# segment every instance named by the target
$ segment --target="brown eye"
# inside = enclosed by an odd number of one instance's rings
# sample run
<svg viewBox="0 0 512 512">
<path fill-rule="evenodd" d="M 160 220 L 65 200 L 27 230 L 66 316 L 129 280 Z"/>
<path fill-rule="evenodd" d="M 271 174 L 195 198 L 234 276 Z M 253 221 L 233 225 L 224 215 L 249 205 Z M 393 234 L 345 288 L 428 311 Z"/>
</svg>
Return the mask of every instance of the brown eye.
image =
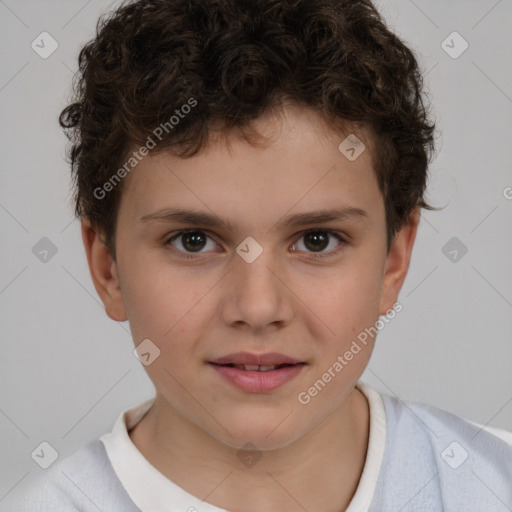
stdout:
<svg viewBox="0 0 512 512">
<path fill-rule="evenodd" d="M 203 233 L 199 232 L 192 232 L 190 233 L 186 233 L 182 235 L 183 246 L 184 246 L 186 250 L 194 251 L 201 250 L 204 246 L 206 242 L 206 237 Z"/>
<path fill-rule="evenodd" d="M 313 251 L 321 251 L 325 249 L 328 245 L 329 241 L 329 235 L 327 235 L 323 232 L 313 232 L 305 235 L 304 234 L 305 244 L 307 248 Z"/>
<path fill-rule="evenodd" d="M 189 231 L 183 231 L 176 234 L 169 239 L 164 245 L 171 245 L 182 252 L 197 253 L 206 251 L 202 251 L 207 245 L 210 238 L 206 233 L 200 230 L 193 230 Z M 217 244 L 211 240 L 212 248 L 213 250 Z"/>
<path fill-rule="evenodd" d="M 326 257 L 334 255 L 343 248 L 345 241 L 341 235 L 335 232 L 328 230 L 320 230 L 316 229 L 303 233 L 299 240 L 299 242 L 294 245 L 294 250 L 302 251 L 309 253 L 310 257 L 315 258 Z M 300 241 L 302 239 L 304 239 L 304 243 Z M 331 250 L 326 250 L 329 246 Z"/>
</svg>

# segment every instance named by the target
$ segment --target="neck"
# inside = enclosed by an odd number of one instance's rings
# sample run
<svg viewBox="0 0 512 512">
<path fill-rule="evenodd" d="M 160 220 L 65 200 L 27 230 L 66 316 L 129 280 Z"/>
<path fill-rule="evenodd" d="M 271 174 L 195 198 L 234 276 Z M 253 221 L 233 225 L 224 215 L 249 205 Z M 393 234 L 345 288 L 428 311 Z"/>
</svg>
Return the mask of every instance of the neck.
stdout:
<svg viewBox="0 0 512 512">
<path fill-rule="evenodd" d="M 332 412 L 325 420 L 296 441 L 282 448 L 256 453 L 257 463 L 249 459 L 246 464 L 232 464 L 240 451 L 220 442 L 170 408 L 168 402 L 158 393 L 153 406 L 144 417 L 129 433 L 132 442 L 150 463 L 162 474 L 189 493 L 218 507 L 233 511 L 255 512 L 264 509 L 270 512 L 286 510 L 291 512 L 309 510 L 317 510 L 339 512 L 346 509 L 356 490 L 365 463 L 369 434 L 369 406 L 365 397 L 356 387 L 337 409 Z"/>
</svg>

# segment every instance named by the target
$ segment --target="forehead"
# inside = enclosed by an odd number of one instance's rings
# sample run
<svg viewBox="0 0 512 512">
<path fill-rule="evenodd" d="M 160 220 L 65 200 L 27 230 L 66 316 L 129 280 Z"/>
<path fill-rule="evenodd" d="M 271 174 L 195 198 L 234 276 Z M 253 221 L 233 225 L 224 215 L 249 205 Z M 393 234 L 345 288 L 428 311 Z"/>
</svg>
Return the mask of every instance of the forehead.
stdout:
<svg viewBox="0 0 512 512">
<path fill-rule="evenodd" d="M 292 209 L 299 211 L 308 209 L 350 207 L 378 207 L 380 193 L 373 168 L 368 137 L 360 134 L 356 140 L 348 127 L 343 133 L 328 126 L 314 112 L 298 108 L 286 108 L 278 115 L 259 118 L 255 123 L 255 129 L 267 139 L 263 146 L 251 145 L 240 137 L 212 137 L 207 147 L 194 157 L 181 158 L 164 151 L 148 155 L 132 171 L 124 184 L 120 208 L 134 223 L 162 207 L 187 207 L 237 219 L 242 215 L 263 217 L 277 221 L 276 217 Z M 358 139 L 367 143 L 357 145 Z"/>
</svg>

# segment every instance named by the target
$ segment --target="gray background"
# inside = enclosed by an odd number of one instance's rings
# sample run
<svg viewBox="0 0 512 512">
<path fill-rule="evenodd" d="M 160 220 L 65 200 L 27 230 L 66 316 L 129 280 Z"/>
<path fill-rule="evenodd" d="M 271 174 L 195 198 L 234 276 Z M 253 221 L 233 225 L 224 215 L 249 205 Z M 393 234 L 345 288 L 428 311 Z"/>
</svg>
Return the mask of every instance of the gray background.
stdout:
<svg viewBox="0 0 512 512">
<path fill-rule="evenodd" d="M 64 155 L 66 140 L 56 120 L 67 101 L 80 45 L 92 38 L 97 16 L 116 4 L 103 1 L 28 1 L 0 0 L 0 96 L 1 148 L 0 226 L 2 235 L 0 278 L 1 338 L 0 381 L 0 499 L 42 470 L 30 455 L 43 440 L 49 442 L 63 457 L 110 430 L 120 411 L 152 396 L 154 387 L 134 355 L 128 323 L 117 323 L 107 318 L 89 275 L 77 220 L 73 220 L 68 163 Z M 439 130 L 438 154 L 432 166 L 429 199 L 437 205 L 448 205 L 442 212 L 424 212 L 412 258 L 412 266 L 399 299 L 405 309 L 380 333 L 377 346 L 363 379 L 379 391 L 430 404 L 483 424 L 512 430 L 512 202 L 504 193 L 512 184 L 512 30 L 512 0 L 389 0 L 376 2 L 390 25 L 419 53 Z M 42 59 L 30 46 L 42 31 L 48 31 L 60 46 L 48 59 Z M 455 30 L 470 44 L 468 50 L 455 60 L 446 53 L 440 44 Z M 44 264 L 31 250 L 45 236 L 57 247 L 57 253 Z M 469 250 L 454 263 L 442 250 L 454 236 Z"/>
</svg>

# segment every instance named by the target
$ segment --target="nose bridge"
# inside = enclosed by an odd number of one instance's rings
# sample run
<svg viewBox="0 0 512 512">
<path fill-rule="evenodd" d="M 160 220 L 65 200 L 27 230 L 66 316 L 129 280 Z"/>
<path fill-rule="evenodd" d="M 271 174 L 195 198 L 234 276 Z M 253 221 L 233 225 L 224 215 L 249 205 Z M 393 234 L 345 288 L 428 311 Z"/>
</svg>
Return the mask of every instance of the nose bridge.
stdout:
<svg viewBox="0 0 512 512">
<path fill-rule="evenodd" d="M 236 281 L 240 283 L 241 291 L 255 292 L 274 295 L 279 292 L 279 282 L 274 274 L 278 265 L 276 252 L 270 248 L 270 244 L 260 244 L 250 237 L 238 246 L 237 250 L 238 260 L 235 259 L 235 267 L 234 272 Z"/>
<path fill-rule="evenodd" d="M 286 287 L 283 283 L 286 279 L 279 261 L 277 253 L 252 239 L 246 239 L 237 247 L 237 254 L 234 260 L 229 287 L 231 292 L 227 299 L 229 303 L 225 305 L 227 313 L 226 320 L 230 322 L 242 322 L 261 329 L 267 324 L 279 321 L 287 321 L 290 315 L 291 307 Z"/>
</svg>

